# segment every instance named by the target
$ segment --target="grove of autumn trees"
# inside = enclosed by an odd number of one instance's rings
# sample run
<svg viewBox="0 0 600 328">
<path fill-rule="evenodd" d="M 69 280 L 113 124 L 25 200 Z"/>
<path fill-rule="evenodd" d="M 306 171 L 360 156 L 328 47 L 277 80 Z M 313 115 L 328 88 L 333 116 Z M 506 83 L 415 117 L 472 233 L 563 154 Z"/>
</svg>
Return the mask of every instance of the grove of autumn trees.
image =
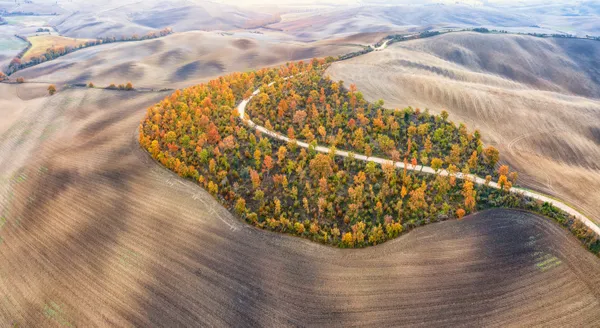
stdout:
<svg viewBox="0 0 600 328">
<path fill-rule="evenodd" d="M 460 180 L 453 176 L 432 175 L 396 168 L 391 160 L 383 165 L 318 152 L 314 148 L 320 142 L 363 151 L 368 145 L 374 153 L 391 154 L 405 161 L 428 156 L 438 166 L 448 162 L 450 172 L 468 164 L 474 156 L 478 161 L 471 167 L 487 170 L 493 166 L 490 159 L 481 154 L 479 137 L 465 132 L 466 128 L 456 128 L 443 117 L 403 110 L 397 115 L 365 102 L 356 90 L 344 91 L 339 83 L 337 93 L 332 83 L 315 72 L 322 72 L 328 62 L 314 59 L 309 63 L 290 63 L 280 67 L 224 76 L 207 83 L 179 90 L 148 109 L 139 129 L 139 143 L 156 160 L 182 177 L 195 180 L 226 207 L 249 223 L 261 228 L 291 234 L 342 247 L 360 247 L 382 243 L 414 227 L 432 222 L 463 216 L 476 210 L 492 206 L 519 206 L 523 208 L 541 205 L 501 189 L 478 186 L 467 180 Z M 311 141 L 308 149 L 299 147 L 294 139 L 288 143 L 266 136 L 246 126 L 239 116 L 235 106 L 259 87 L 266 91 L 273 80 L 273 99 L 257 96 L 251 102 L 256 106 L 250 113 L 264 113 L 265 125 L 277 130 L 293 128 L 292 139 L 301 138 Z M 392 141 L 393 147 L 384 149 L 379 139 L 386 137 Z M 295 77 L 301 78 L 311 89 L 307 93 L 302 83 L 294 82 Z M 363 131 L 362 140 L 355 137 L 359 128 Z M 344 140 L 334 140 L 337 133 L 343 133 Z M 437 129 L 442 129 L 442 136 L 434 137 Z M 289 84 L 282 79 L 291 76 Z M 309 107 L 305 114 L 297 114 Z M 281 106 L 282 99 L 289 103 Z M 327 122 L 330 117 L 335 123 Z"/>
<path fill-rule="evenodd" d="M 498 158 L 498 151 L 492 147 L 483 148 L 479 131 L 470 134 L 462 123 L 458 127 L 453 123 L 448 121 L 448 114 L 434 115 L 418 109 L 390 110 L 383 108 L 383 100 L 373 104 L 366 101 L 355 85 L 350 85 L 347 91 L 342 81 L 334 82 L 323 76 L 325 65 L 308 65 L 304 72 L 288 79 L 279 76 L 274 79 L 272 84 L 262 86 L 261 91 L 247 107 L 248 116 L 258 124 L 294 139 L 322 144 L 370 156 L 389 158 L 395 161 L 406 161 L 414 165 L 419 164 L 480 175 L 493 174 Z"/>
<path fill-rule="evenodd" d="M 106 88 L 110 90 L 123 90 L 130 91 L 134 90 L 133 84 L 130 82 L 125 83 L 127 84 L 119 84 L 118 86 L 113 83 L 112 83 L 107 87 Z M 87 86 L 91 88 L 94 87 L 93 83 L 90 82 Z"/>
</svg>

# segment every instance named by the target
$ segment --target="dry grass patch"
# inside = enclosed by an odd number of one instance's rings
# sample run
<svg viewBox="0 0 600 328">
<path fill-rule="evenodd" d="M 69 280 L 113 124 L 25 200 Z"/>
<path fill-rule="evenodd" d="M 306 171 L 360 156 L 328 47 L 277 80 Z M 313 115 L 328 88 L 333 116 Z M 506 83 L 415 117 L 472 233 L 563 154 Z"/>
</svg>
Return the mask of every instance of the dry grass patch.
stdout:
<svg viewBox="0 0 600 328">
<path fill-rule="evenodd" d="M 24 61 L 28 61 L 33 58 L 41 56 L 45 54 L 47 50 L 52 48 L 56 49 L 61 48 L 71 47 L 75 48 L 85 44 L 87 42 L 96 41 L 92 39 L 79 39 L 59 36 L 53 35 L 41 35 L 37 36 L 28 37 L 28 40 L 32 43 L 32 47 L 25 53 L 23 57 Z"/>
</svg>

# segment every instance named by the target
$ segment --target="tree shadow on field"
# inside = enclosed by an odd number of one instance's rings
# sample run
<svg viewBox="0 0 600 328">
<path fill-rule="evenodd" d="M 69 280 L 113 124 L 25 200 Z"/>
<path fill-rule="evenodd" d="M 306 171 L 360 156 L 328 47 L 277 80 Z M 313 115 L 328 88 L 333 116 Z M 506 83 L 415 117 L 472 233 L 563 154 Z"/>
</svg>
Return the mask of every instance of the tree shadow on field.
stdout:
<svg viewBox="0 0 600 328">
<path fill-rule="evenodd" d="M 509 313 L 513 309 L 500 304 L 506 295 L 518 288 L 522 277 L 536 270 L 534 253 L 541 251 L 535 241 L 537 229 L 528 218 L 519 212 L 503 210 L 486 211 L 459 221 L 450 221 L 426 227 L 418 236 L 413 232 L 397 240 L 375 247 L 353 250 L 339 250 L 292 237 L 248 227 L 240 230 L 230 230 L 217 217 L 227 220 L 236 220 L 224 210 L 211 211 L 222 206 L 201 189 L 206 204 L 176 211 L 168 215 L 157 215 L 147 222 L 151 230 L 160 231 L 161 237 L 151 248 L 158 250 L 161 264 L 153 266 L 154 281 L 143 286 L 146 292 L 139 302 L 140 312 L 134 321 L 138 326 L 335 326 L 373 324 L 381 326 L 451 326 L 484 323 L 498 313 Z M 436 265 L 426 258 L 426 249 L 434 243 L 433 249 L 442 251 L 446 244 L 452 245 L 465 239 L 465 252 L 449 252 L 443 265 Z M 423 256 L 417 262 L 418 272 L 404 284 L 395 280 L 395 274 L 404 270 L 404 265 L 415 267 L 406 257 L 413 258 L 415 253 Z M 415 288 L 430 296 L 428 303 L 410 297 L 410 293 L 416 293 Z"/>
<path fill-rule="evenodd" d="M 139 194 L 135 193 L 135 184 L 145 172 L 143 167 L 132 154 L 132 148 L 140 148 L 135 139 L 135 128 L 139 121 L 131 119 L 133 115 L 143 116 L 145 103 L 155 100 L 141 97 L 139 101 L 126 103 L 123 107 L 105 111 L 101 106 L 79 106 L 62 111 L 50 105 L 46 110 L 67 123 L 58 127 L 75 129 L 82 125 L 84 130 L 75 137 L 58 133 L 46 142 L 37 144 L 31 150 L 32 156 L 19 171 L 22 177 L 12 188 L 14 193 L 0 251 L 0 256 L 11 270 L 2 280 L 10 294 L 14 306 L 6 312 L 14 317 L 17 323 L 26 326 L 39 326 L 51 319 L 43 311 L 50 313 L 61 312 L 61 320 L 77 326 L 87 326 L 91 323 L 112 325 L 112 321 L 120 318 L 113 313 L 120 311 L 119 293 L 134 290 L 124 284 L 130 279 L 120 260 L 124 249 L 134 244 L 127 241 L 135 233 L 130 231 L 140 204 Z M 80 121 L 87 116 L 79 114 L 102 110 L 100 119 L 83 126 Z M 105 100 L 114 100 L 115 96 L 104 92 L 100 97 Z M 117 125 L 118 120 L 126 120 L 130 123 Z M 121 279 L 114 279 L 116 270 Z M 104 147 L 104 143 L 110 143 L 110 147 Z"/>
<path fill-rule="evenodd" d="M 19 228 L 9 242 L 24 245 L 27 254 L 15 253 L 12 262 L 19 261 L 21 266 L 27 269 L 15 284 L 16 291 L 28 285 L 39 286 L 34 290 L 37 301 L 33 306 L 25 307 L 25 317 L 47 320 L 42 316 L 44 309 L 39 307 L 49 302 L 59 303 L 66 320 L 75 325 L 83 325 L 91 320 L 89 316 L 98 313 L 99 308 L 110 308 L 114 300 L 104 293 L 112 283 L 106 279 L 111 268 L 115 266 L 115 249 L 118 249 L 120 237 L 128 232 L 127 218 L 132 211 L 130 196 L 131 189 L 130 181 L 136 178 L 136 169 L 123 164 L 83 173 L 78 167 L 62 166 L 60 156 L 47 158 L 35 164 L 46 169 L 43 174 L 29 174 L 29 180 L 15 188 L 16 198 L 22 200 L 15 208 L 14 217 L 19 217 Z M 69 149 L 67 158 L 77 157 L 77 150 Z M 105 158 L 108 163 L 118 163 L 119 157 Z M 125 149 L 114 153 L 123 153 L 129 150 Z M 36 326 L 40 321 L 30 323 Z"/>
<path fill-rule="evenodd" d="M 203 61 L 197 60 L 178 67 L 176 71 L 170 76 L 170 82 L 176 82 L 185 81 L 193 77 L 204 77 L 213 76 L 222 73 L 225 69 L 225 65 L 219 60 L 211 60 Z"/>
<path fill-rule="evenodd" d="M 461 221 L 451 221 L 441 230 L 446 239 L 465 240 L 465 248 L 468 252 L 457 258 L 458 265 L 445 274 L 449 279 L 439 287 L 449 291 L 448 293 L 440 292 L 439 304 L 447 304 L 438 311 L 432 311 L 424 320 L 436 325 L 440 322 L 445 326 L 451 326 L 469 324 L 480 326 L 484 324 L 488 318 L 497 316 L 498 311 L 509 310 L 499 305 L 496 300 L 502 301 L 504 297 L 518 285 L 521 278 L 531 271 L 535 264 L 533 255 L 536 251 L 536 244 L 532 242 L 532 233 L 535 234 L 532 224 L 517 212 L 508 210 L 487 210 L 467 217 Z M 463 280 L 456 279 L 456 275 L 450 271 L 457 270 L 466 274 L 460 276 Z"/>
<path fill-rule="evenodd" d="M 397 240 L 372 248 L 352 250 L 335 249 L 296 238 L 248 227 L 240 230 L 230 230 L 216 217 L 227 213 L 210 211 L 211 206 L 221 206 L 202 190 L 208 207 L 194 206 L 191 213 L 179 210 L 166 216 L 156 215 L 146 223 L 162 234 L 151 248 L 158 250 L 161 264 L 152 266 L 154 281 L 144 285 L 145 293 L 139 300 L 140 313 L 130 318 L 138 326 L 344 326 L 373 324 L 381 326 L 451 326 L 486 323 L 500 312 L 505 317 L 514 309 L 501 303 L 507 295 L 519 287 L 520 279 L 535 270 L 535 253 L 541 250 L 535 242 L 537 227 L 519 212 L 503 210 L 485 211 L 460 221 L 451 221 L 426 227 L 420 235 L 409 234 Z M 435 249 L 464 238 L 466 251 L 457 253 L 449 252 L 449 256 L 456 256 L 456 266 L 451 259 L 443 259 L 448 265 L 431 265 L 422 249 L 437 243 Z M 407 263 L 406 257 L 414 257 L 415 253 L 424 256 L 417 261 L 419 272 L 404 284 L 395 280 L 395 275 L 407 265 L 414 268 L 415 263 Z M 409 296 L 419 290 L 429 297 L 426 305 L 422 299 L 414 299 Z M 434 268 L 441 271 L 430 272 Z"/>
<path fill-rule="evenodd" d="M 323 317 L 331 308 L 327 302 L 322 302 L 318 296 L 321 272 L 320 267 L 299 251 L 290 250 L 286 245 L 290 240 L 318 249 L 325 246 L 309 244 L 310 242 L 261 230 L 236 222 L 233 229 L 222 221 L 237 220 L 204 190 L 194 184 L 197 196 L 203 199 L 190 205 L 190 197 L 176 186 L 164 191 L 182 202 L 188 203 L 186 207 L 178 207 L 174 202 L 168 211 L 157 211 L 147 222 L 149 230 L 160 232 L 160 238 L 152 238 L 152 249 L 157 250 L 156 258 L 161 259 L 150 268 L 153 281 L 143 286 L 145 293 L 138 301 L 140 312 L 129 317 L 138 326 L 300 326 Z M 327 317 L 335 320 L 340 315 L 332 313 Z M 165 170 L 161 175 L 176 176 Z"/>
</svg>

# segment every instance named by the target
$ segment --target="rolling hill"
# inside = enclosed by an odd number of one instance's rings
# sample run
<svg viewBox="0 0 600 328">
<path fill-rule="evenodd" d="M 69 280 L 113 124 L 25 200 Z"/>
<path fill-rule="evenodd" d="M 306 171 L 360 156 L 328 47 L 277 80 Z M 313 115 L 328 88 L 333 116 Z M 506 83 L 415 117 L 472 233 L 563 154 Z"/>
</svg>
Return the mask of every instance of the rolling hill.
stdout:
<svg viewBox="0 0 600 328">
<path fill-rule="evenodd" d="M 98 2 L 92 2 L 80 0 L 66 1 L 40 0 L 21 2 L 2 0 L 0 4 L 0 12 L 4 11 L 14 14 L 25 13 L 29 14 L 44 15 L 52 14 L 56 15 L 49 24 L 64 36 L 79 38 L 90 38 L 130 36 L 134 34 L 142 34 L 166 27 L 171 27 L 178 32 L 193 30 L 228 30 L 257 27 L 278 21 L 279 17 L 270 12 L 258 12 L 251 9 L 205 0 L 152 0 L 148 1 L 130 0 L 119 1 L 109 0 Z"/>
<path fill-rule="evenodd" d="M 268 26 L 271 28 L 280 29 L 301 38 L 312 39 L 326 38 L 336 34 L 370 32 L 397 31 L 419 31 L 431 28 L 452 28 L 474 26 L 494 26 L 515 27 L 528 26 L 532 24 L 529 17 L 511 12 L 505 12 L 491 8 L 476 8 L 461 5 L 449 6 L 438 4 L 426 5 L 369 6 L 361 6 L 336 8 L 320 11 L 318 13 L 282 15 L 282 21 Z"/>
<path fill-rule="evenodd" d="M 85 83 L 92 82 L 99 86 L 105 86 L 111 83 L 123 83 L 131 80 L 136 87 L 159 88 L 178 88 L 198 83 L 209 77 L 219 76 L 226 71 L 242 71 L 252 67 L 271 66 L 293 60 L 309 59 L 322 56 L 343 54 L 360 48 L 354 46 L 337 42 L 325 42 L 305 43 L 270 39 L 270 35 L 242 33 L 228 34 L 223 33 L 191 31 L 191 32 L 178 33 L 162 38 L 137 42 L 116 43 L 83 49 L 59 58 L 18 72 L 16 76 L 22 76 L 31 81 L 50 81 L 61 84 Z"/>
<path fill-rule="evenodd" d="M 404 107 L 409 105 L 429 109 L 436 113 L 446 108 L 452 120 L 461 121 L 482 131 L 485 143 L 497 146 L 503 155 L 503 159 L 520 173 L 520 184 L 553 195 L 569 202 L 597 221 L 600 219 L 600 211 L 596 206 L 600 201 L 600 176 L 599 172 L 600 152 L 597 127 L 600 123 L 600 90 L 597 83 L 599 76 L 597 55 L 600 48 L 600 43 L 586 40 L 542 39 L 532 37 L 508 35 L 484 35 L 473 33 L 453 33 L 432 38 L 395 44 L 385 51 L 372 53 L 334 64 L 328 72 L 334 78 L 357 84 L 369 100 L 383 99 L 388 107 Z"/>
<path fill-rule="evenodd" d="M 71 5 L 72 13 L 58 18 L 53 22 L 59 32 L 67 36 L 82 38 L 83 37 L 120 37 L 121 35 L 144 34 L 150 31 L 170 27 L 179 32 L 194 30 L 228 30 L 260 26 L 269 23 L 275 22 L 277 18 L 268 13 L 258 13 L 251 10 L 209 1 L 188 1 L 182 0 L 154 1 L 138 1 L 130 3 L 116 3 L 107 6 L 103 3 L 100 10 L 87 7 L 87 2 L 78 1 L 75 5 Z"/>
<path fill-rule="evenodd" d="M 161 88 L 180 89 L 237 71 L 243 72 L 295 60 L 346 53 L 360 49 L 357 44 L 373 43 L 391 31 L 475 24 L 528 25 L 536 6 L 518 11 L 460 6 L 392 7 L 337 8 L 289 15 L 270 27 L 282 29 L 238 30 L 274 18 L 270 15 L 201 0 L 176 0 L 168 2 L 129 0 L 81 1 L 36 0 L 16 6 L 12 1 L 0 0 L 0 9 L 57 10 L 52 24 L 71 38 L 142 33 L 173 23 L 176 34 L 153 40 L 109 44 L 87 48 L 18 72 L 25 84 L 0 83 L 0 221 L 0 326 L 16 327 L 307 326 L 406 326 L 415 327 L 600 326 L 600 260 L 580 245 L 577 238 L 551 220 L 522 210 L 489 209 L 463 218 L 423 226 L 386 243 L 362 249 L 340 249 L 253 227 L 234 216 L 204 189 L 159 165 L 139 144 L 139 127 L 149 109 L 174 92 Z M 327 71 L 332 78 L 355 84 L 369 102 L 384 99 L 386 108 L 412 106 L 438 113 L 445 108 L 453 120 L 481 130 L 485 143 L 499 147 L 503 162 L 520 173 L 519 183 L 569 202 L 600 223 L 600 56 L 600 42 L 467 33 L 456 33 L 396 44 L 385 49 L 333 64 Z M 122 91 L 66 85 L 93 82 L 98 86 L 131 81 L 138 90 Z M 589 28 L 596 26 L 592 2 L 572 7 Z M 48 84 L 58 84 L 58 93 L 48 97 Z M 550 5 L 542 4 L 549 16 L 558 13 Z M 0 53 L 0 65 L 13 55 Z M 217 28 L 236 31 L 186 31 Z M 565 24 L 573 21 L 560 11 Z"/>
</svg>

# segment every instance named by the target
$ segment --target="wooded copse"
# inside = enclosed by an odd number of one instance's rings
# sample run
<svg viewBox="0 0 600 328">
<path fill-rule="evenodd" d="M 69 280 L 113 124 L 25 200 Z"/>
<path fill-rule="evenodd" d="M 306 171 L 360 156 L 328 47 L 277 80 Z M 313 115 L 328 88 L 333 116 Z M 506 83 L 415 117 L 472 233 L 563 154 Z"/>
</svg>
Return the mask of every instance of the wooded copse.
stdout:
<svg viewBox="0 0 600 328">
<path fill-rule="evenodd" d="M 510 184 L 498 189 L 449 176 L 425 174 L 395 167 L 391 157 L 407 162 L 425 155 L 436 159 L 435 164 L 441 168 L 447 163 L 449 172 L 468 165 L 473 152 L 477 152 L 475 170 L 490 171 L 495 163 L 487 162 L 477 135 L 447 121 L 447 117 L 409 109 L 395 112 L 384 109 L 381 104 L 368 104 L 354 87 L 344 91 L 342 83 L 335 83 L 322 76 L 328 61 L 315 59 L 308 63 L 290 63 L 281 67 L 228 75 L 200 85 L 177 91 L 149 109 L 139 128 L 139 143 L 159 162 L 183 177 L 195 180 L 224 205 L 249 223 L 261 228 L 282 232 L 341 247 L 362 247 L 381 243 L 415 227 L 432 222 L 461 217 L 476 210 L 492 207 L 509 207 L 554 213 L 556 220 L 577 231 L 590 249 L 600 248 L 596 236 L 581 228 L 577 221 L 549 205 L 509 192 Z M 261 115 L 274 130 L 293 129 L 295 138 L 303 138 L 311 143 L 309 149 L 301 148 L 293 141 L 287 143 L 264 135 L 248 127 L 240 119 L 235 106 L 259 87 L 263 90 L 251 102 L 253 108 L 250 113 Z M 341 145 L 357 151 L 370 147 L 373 152 L 391 155 L 389 162 L 382 165 L 315 151 L 318 142 L 333 145 Z M 362 140 L 357 137 L 359 128 L 363 130 Z M 497 161 L 497 151 L 490 155 Z"/>
<path fill-rule="evenodd" d="M 391 110 L 383 108 L 383 100 L 369 104 L 353 84 L 346 91 L 343 81 L 334 82 L 323 76 L 326 65 L 314 67 L 302 74 L 286 80 L 279 77 L 269 86 L 263 87 L 260 93 L 248 104 L 247 112 L 254 122 L 292 138 L 308 142 L 316 141 L 321 144 L 370 156 L 389 158 L 395 162 L 405 161 L 415 165 L 420 164 L 439 168 L 443 166 L 453 172 L 473 173 L 481 176 L 494 175 L 494 170 L 498 157 L 492 146 L 484 149 L 479 131 L 469 133 L 464 123 L 457 126 L 448 120 L 448 113 L 444 111 L 439 115 L 432 115 L 426 110 L 407 108 L 403 110 Z"/>
</svg>

